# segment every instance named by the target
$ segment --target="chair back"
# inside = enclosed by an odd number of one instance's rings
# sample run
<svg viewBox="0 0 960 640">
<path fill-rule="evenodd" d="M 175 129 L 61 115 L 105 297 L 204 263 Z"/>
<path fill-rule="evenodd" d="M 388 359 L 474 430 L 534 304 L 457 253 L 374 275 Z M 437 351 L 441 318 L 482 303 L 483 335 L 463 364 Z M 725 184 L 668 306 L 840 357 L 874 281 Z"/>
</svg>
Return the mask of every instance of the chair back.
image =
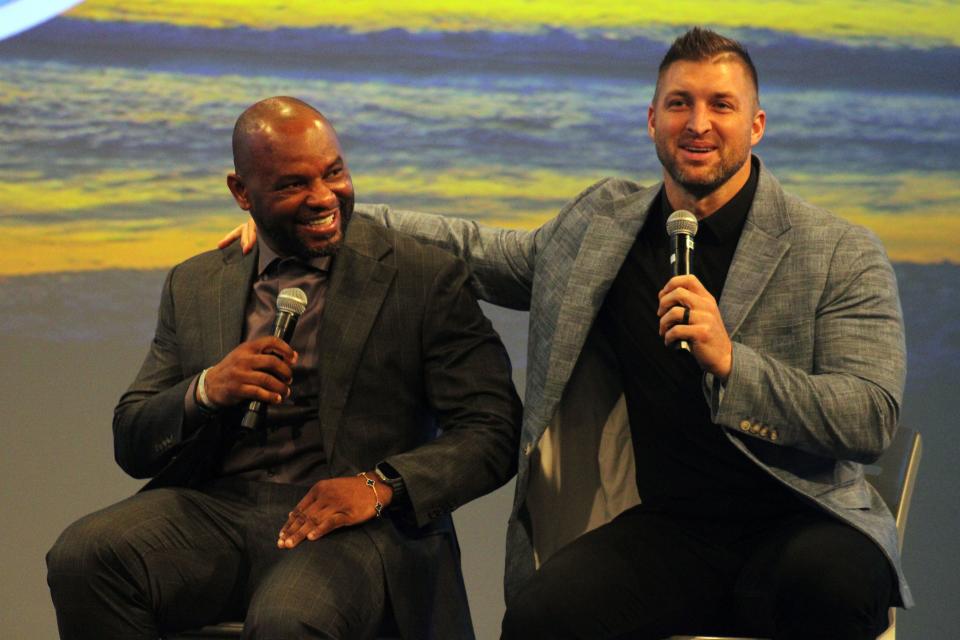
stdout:
<svg viewBox="0 0 960 640">
<path fill-rule="evenodd" d="M 865 471 L 868 481 L 875 487 L 893 514 L 897 526 L 899 547 L 902 552 L 906 525 L 922 452 L 922 440 L 920 432 L 901 426 L 897 430 L 892 442 L 875 464 L 868 466 Z"/>
</svg>

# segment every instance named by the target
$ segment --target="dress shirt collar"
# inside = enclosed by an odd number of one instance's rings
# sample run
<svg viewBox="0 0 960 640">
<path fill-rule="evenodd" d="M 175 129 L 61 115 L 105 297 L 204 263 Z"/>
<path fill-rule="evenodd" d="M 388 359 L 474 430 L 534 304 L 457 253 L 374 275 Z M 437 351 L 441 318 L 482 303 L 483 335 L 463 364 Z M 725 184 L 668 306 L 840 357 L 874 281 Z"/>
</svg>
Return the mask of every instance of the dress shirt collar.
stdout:
<svg viewBox="0 0 960 640">
<path fill-rule="evenodd" d="M 285 261 L 264 242 L 258 237 L 257 242 L 259 251 L 258 268 L 258 277 L 263 277 L 268 268 L 276 262 Z M 307 268 L 327 273 L 330 268 L 331 256 L 318 256 L 307 259 L 297 257 L 293 257 L 286 259 L 292 262 L 298 263 Z"/>
<path fill-rule="evenodd" d="M 759 171 L 758 162 L 755 157 L 751 157 L 751 171 L 747 182 L 728 202 L 707 218 L 699 220 L 699 226 L 696 238 L 697 242 L 705 241 L 709 243 L 720 244 L 731 242 L 737 242 L 747 215 L 754 199 L 759 178 Z M 660 227 L 666 235 L 665 227 L 667 218 L 675 210 L 668 200 L 665 189 L 661 188 Z"/>
</svg>

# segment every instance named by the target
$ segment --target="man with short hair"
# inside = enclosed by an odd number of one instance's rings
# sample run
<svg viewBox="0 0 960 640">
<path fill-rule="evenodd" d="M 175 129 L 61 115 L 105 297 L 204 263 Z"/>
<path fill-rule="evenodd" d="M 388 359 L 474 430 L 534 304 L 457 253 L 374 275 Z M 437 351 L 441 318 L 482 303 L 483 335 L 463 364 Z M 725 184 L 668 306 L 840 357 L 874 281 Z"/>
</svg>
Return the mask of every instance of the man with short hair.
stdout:
<svg viewBox="0 0 960 640">
<path fill-rule="evenodd" d="M 350 174 L 334 129 L 323 115 L 299 100 L 279 96 L 254 104 L 239 117 L 233 139 L 235 170 L 226 181 L 239 207 L 250 212 L 259 230 L 258 250 L 244 256 L 237 247 L 201 254 L 173 268 L 165 281 L 155 339 L 137 378 L 119 402 L 114 417 L 115 454 L 120 465 L 135 478 L 153 477 L 143 492 L 71 524 L 48 554 L 49 581 L 62 638 L 157 638 L 159 634 L 245 616 L 244 638 L 371 638 L 394 625 L 405 638 L 473 638 L 451 510 L 504 484 L 514 472 L 520 407 L 505 349 L 469 290 L 467 268 L 455 257 L 362 219 L 350 220 L 355 199 Z M 272 334 L 278 292 L 300 288 L 308 300 L 289 345 Z M 245 429 L 240 420 L 252 400 L 269 405 L 263 428 Z"/>
<path fill-rule="evenodd" d="M 661 64 L 647 125 L 663 168 L 663 183 L 647 188 L 625 180 L 605 179 L 588 188 L 545 225 L 531 232 L 491 228 L 466 221 L 368 206 L 357 210 L 467 258 L 479 296 L 493 303 L 530 311 L 529 355 L 516 496 L 508 530 L 504 638 L 659 638 L 675 634 L 721 634 L 796 639 L 872 639 L 887 626 L 887 606 L 913 603 L 899 564 L 894 519 L 876 491 L 864 479 L 862 465 L 876 460 L 894 435 L 903 389 L 906 353 L 895 277 L 879 241 L 870 233 L 786 193 L 751 150 L 763 137 L 767 116 L 760 107 L 755 67 L 740 43 L 696 27 L 676 39 Z M 699 219 L 693 275 L 672 276 L 665 220 L 679 208 Z M 672 348 L 679 340 L 690 344 L 690 353 Z"/>
</svg>

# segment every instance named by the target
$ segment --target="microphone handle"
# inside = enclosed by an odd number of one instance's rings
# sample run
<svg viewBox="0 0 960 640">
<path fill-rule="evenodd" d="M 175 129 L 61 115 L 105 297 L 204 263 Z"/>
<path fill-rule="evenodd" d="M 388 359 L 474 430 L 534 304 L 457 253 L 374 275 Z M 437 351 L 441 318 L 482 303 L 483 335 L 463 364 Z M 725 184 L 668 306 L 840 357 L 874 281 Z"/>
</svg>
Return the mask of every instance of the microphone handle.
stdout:
<svg viewBox="0 0 960 640">
<path fill-rule="evenodd" d="M 693 255 L 693 238 L 688 234 L 682 233 L 678 233 L 672 237 L 673 245 L 671 259 L 674 276 L 681 275 L 688 275 L 692 273 Z"/>
<path fill-rule="evenodd" d="M 671 259 L 674 276 L 681 275 L 688 275 L 692 273 L 693 259 L 693 249 L 694 245 L 692 236 L 685 233 L 676 233 L 672 238 L 672 250 Z M 673 343 L 673 349 L 682 351 L 691 352 L 691 348 L 688 340 L 680 340 Z"/>
<path fill-rule="evenodd" d="M 273 336 L 279 338 L 289 344 L 295 330 L 299 316 L 286 311 L 279 311 L 275 320 Z M 258 429 L 262 424 L 266 411 L 267 405 L 260 401 L 255 400 L 250 402 L 241 421 L 240 426 L 248 429 Z"/>
</svg>

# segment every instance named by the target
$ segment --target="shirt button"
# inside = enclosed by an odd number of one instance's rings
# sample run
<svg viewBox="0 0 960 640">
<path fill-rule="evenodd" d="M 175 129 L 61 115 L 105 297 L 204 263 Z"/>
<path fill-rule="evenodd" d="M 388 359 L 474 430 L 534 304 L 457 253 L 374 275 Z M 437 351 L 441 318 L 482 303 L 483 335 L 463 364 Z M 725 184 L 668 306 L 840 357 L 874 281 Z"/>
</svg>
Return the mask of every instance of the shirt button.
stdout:
<svg viewBox="0 0 960 640">
<path fill-rule="evenodd" d="M 524 445 L 523 450 L 523 452 L 525 456 L 529 457 L 533 451 L 533 447 L 532 443 L 528 442 Z"/>
<path fill-rule="evenodd" d="M 749 431 L 751 427 L 751 423 L 747 420 L 742 420 L 739 425 L 741 430 L 745 431 Z"/>
</svg>

